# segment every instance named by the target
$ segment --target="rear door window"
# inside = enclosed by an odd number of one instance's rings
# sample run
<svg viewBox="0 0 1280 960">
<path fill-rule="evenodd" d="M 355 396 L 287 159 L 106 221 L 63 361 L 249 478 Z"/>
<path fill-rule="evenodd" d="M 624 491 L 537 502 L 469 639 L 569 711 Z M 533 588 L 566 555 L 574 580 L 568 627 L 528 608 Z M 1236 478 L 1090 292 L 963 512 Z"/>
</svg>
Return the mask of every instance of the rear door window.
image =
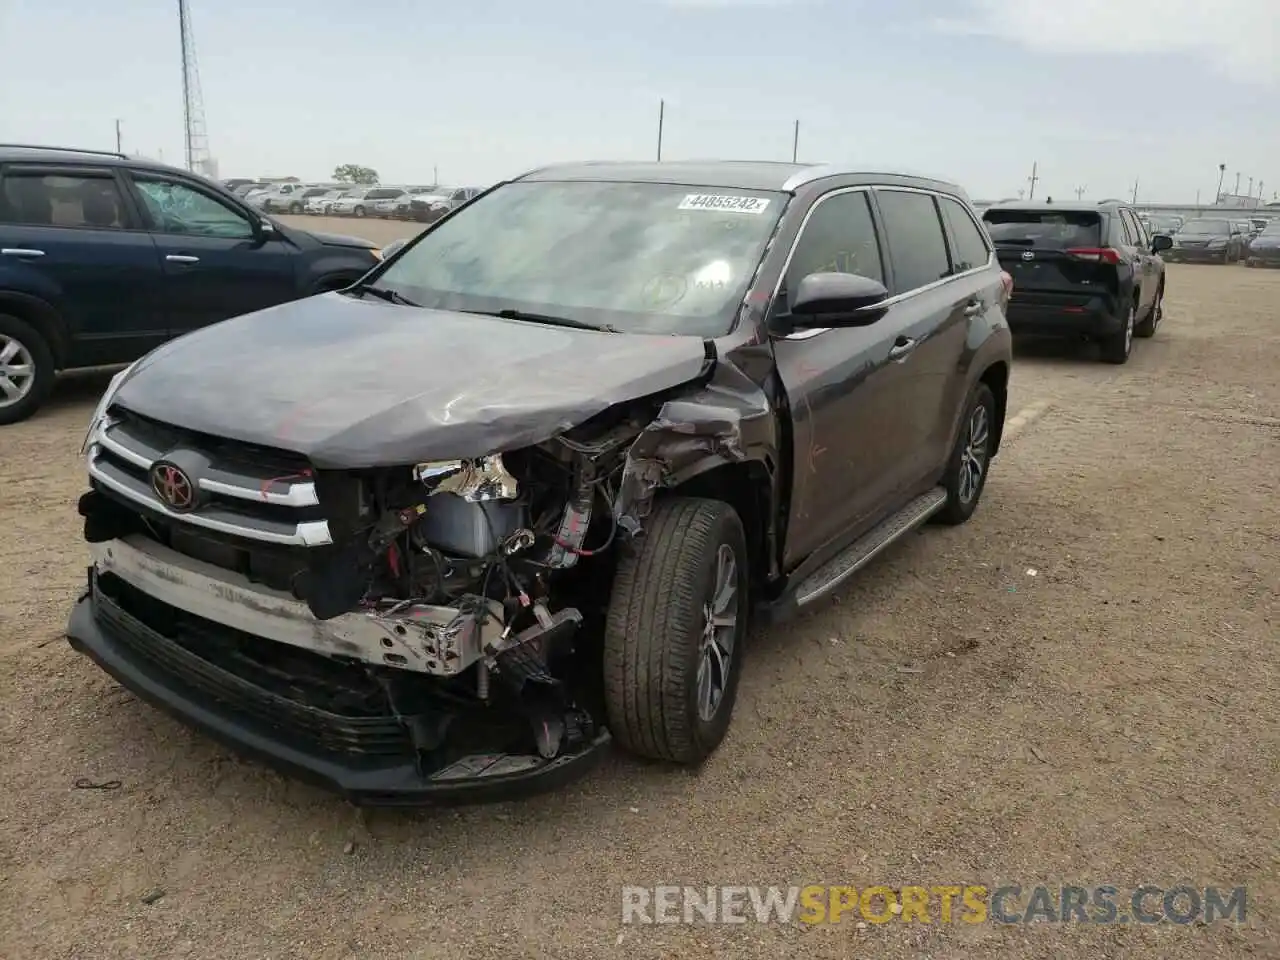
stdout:
<svg viewBox="0 0 1280 960">
<path fill-rule="evenodd" d="M 0 192 L 0 222 L 16 223 L 29 225 L 102 229 L 125 229 L 130 226 L 128 210 L 115 179 L 110 173 L 95 174 L 47 174 L 20 172 L 5 175 Z"/>
<path fill-rule="evenodd" d="M 954 248 L 952 252 L 953 272 L 960 273 L 980 267 L 986 264 L 990 258 L 990 251 L 982 232 L 962 204 L 950 197 L 939 197 L 939 203 L 954 242 Z"/>
<path fill-rule="evenodd" d="M 1094 211 L 1072 211 L 989 209 L 984 215 L 989 234 L 998 246 L 1014 246 L 1032 249 L 1061 250 L 1072 248 L 1096 248 L 1101 246 L 1101 216 Z"/>
<path fill-rule="evenodd" d="M 929 194 L 879 188 L 876 193 L 877 201 L 884 223 L 885 236 L 893 266 L 894 294 L 903 294 L 943 279 L 951 273 L 951 266 L 941 221 L 933 196 Z"/>
</svg>

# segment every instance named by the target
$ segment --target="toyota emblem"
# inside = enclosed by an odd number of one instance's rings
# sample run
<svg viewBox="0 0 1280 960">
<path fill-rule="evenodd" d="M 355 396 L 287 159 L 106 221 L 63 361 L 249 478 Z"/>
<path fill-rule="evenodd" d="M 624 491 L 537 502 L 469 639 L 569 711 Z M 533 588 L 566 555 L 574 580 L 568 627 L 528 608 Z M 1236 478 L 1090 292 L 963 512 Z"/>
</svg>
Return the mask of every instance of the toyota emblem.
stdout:
<svg viewBox="0 0 1280 960">
<path fill-rule="evenodd" d="M 152 488 L 161 501 L 172 509 L 182 511 L 191 509 L 196 504 L 196 490 L 191 480 L 184 471 L 171 463 L 161 462 L 153 465 L 149 474 Z"/>
<path fill-rule="evenodd" d="M 1035 256 L 1034 252 L 1030 251 L 1024 251 L 1021 255 L 1022 260 L 1027 261 L 1034 260 Z"/>
</svg>

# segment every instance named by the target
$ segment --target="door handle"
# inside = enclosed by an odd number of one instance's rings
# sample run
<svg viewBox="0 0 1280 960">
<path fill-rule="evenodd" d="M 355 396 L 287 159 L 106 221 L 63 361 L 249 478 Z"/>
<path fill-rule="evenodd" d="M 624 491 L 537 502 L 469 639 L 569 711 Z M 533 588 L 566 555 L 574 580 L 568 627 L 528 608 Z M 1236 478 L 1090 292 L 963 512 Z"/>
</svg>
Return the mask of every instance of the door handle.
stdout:
<svg viewBox="0 0 1280 960">
<path fill-rule="evenodd" d="M 903 360 L 911 354 L 918 345 L 918 340 L 907 337 L 899 337 L 889 351 L 889 358 L 894 361 L 899 362 Z"/>
<path fill-rule="evenodd" d="M 188 264 L 199 263 L 199 258 L 194 256 L 171 254 L 164 258 L 169 262 Z"/>
<path fill-rule="evenodd" d="M 963 312 L 964 316 L 969 317 L 975 316 L 985 311 L 986 305 L 983 301 L 975 299 L 968 302 L 964 308 Z"/>
<path fill-rule="evenodd" d="M 36 249 L 20 248 L 1 248 L 0 254 L 4 255 L 20 257 L 41 257 L 45 255 L 45 251 Z"/>
</svg>

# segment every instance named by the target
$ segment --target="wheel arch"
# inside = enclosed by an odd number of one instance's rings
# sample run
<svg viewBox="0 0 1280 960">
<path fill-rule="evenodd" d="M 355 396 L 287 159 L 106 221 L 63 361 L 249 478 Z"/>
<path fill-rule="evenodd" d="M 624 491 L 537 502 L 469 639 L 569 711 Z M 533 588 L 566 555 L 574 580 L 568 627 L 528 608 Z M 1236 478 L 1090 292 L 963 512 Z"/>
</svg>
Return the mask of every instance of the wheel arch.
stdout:
<svg viewBox="0 0 1280 960">
<path fill-rule="evenodd" d="M 0 290 L 0 313 L 7 313 L 27 323 L 46 337 L 57 368 L 62 369 L 67 361 L 70 345 L 70 331 L 68 325 L 57 309 L 41 298 L 15 291 Z"/>
<path fill-rule="evenodd" d="M 995 434 L 991 451 L 991 457 L 999 451 L 1007 411 L 1009 366 L 1004 360 L 998 360 L 987 366 L 979 377 L 978 382 L 985 384 L 991 391 L 996 402 Z"/>
<path fill-rule="evenodd" d="M 658 500 L 673 497 L 694 497 L 721 501 L 732 507 L 738 515 L 745 532 L 749 557 L 752 590 L 763 588 L 771 578 L 774 565 L 771 546 L 774 542 L 774 523 L 772 517 L 772 498 L 773 473 L 763 461 L 753 460 L 725 463 L 716 457 L 702 464 L 691 473 L 687 472 L 678 484 L 660 489 L 655 495 Z"/>
</svg>

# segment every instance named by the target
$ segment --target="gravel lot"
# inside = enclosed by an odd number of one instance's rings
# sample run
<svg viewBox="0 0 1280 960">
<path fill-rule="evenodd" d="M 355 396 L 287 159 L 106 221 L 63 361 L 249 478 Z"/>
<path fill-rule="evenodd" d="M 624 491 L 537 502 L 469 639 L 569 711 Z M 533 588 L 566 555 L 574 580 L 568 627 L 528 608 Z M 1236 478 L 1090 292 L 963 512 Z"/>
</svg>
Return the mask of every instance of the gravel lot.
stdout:
<svg viewBox="0 0 1280 960">
<path fill-rule="evenodd" d="M 1275 642 L 1280 629 L 1280 272 L 1176 265 L 1169 270 L 1166 324 L 1123 368 L 1099 364 L 1088 350 L 1020 350 L 1009 411 L 1021 417 L 972 523 L 953 530 L 930 528 L 890 551 L 832 602 L 795 624 L 754 637 L 730 738 L 700 775 L 642 764 L 620 755 L 578 786 L 521 804 L 438 812 L 357 812 L 329 796 L 237 759 L 128 695 L 61 640 L 67 610 L 83 584 L 85 558 L 74 503 L 84 484 L 77 446 L 105 375 L 68 376 L 42 415 L 0 433 L 0 726 L 0 956 L 169 958 L 646 957 L 1228 957 L 1280 955 L 1280 730 Z M 622 926 L 622 884 L 984 884 L 1249 885 L 1248 923 L 1181 926 L 890 924 L 868 926 Z M 315 227 L 387 240 L 414 232 L 413 225 L 306 220 Z M 74 789 L 80 778 L 121 781 L 117 790 Z"/>
</svg>

